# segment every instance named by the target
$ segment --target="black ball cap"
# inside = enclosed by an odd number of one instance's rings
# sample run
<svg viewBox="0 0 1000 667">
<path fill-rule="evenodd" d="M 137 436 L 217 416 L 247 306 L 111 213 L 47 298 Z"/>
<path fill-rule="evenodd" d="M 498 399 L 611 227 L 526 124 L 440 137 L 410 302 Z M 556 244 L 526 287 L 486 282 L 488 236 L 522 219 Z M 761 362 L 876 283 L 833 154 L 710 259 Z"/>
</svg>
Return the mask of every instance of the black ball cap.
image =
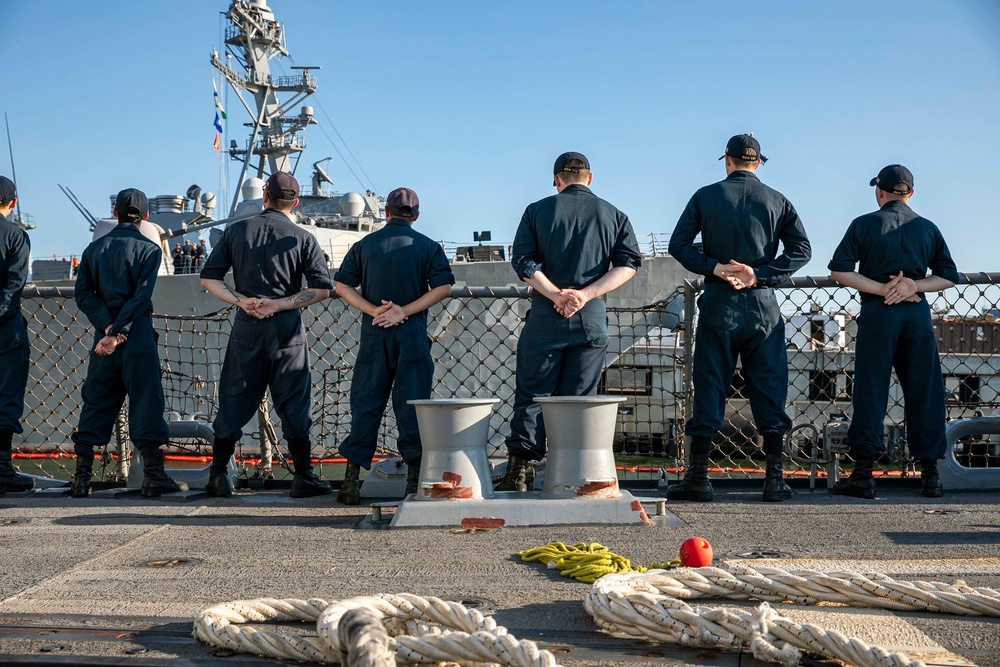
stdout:
<svg viewBox="0 0 1000 667">
<path fill-rule="evenodd" d="M 718 159 L 721 160 L 727 156 L 749 162 L 760 160 L 761 164 L 765 163 L 767 159 L 761 152 L 760 144 L 757 139 L 750 134 L 734 135 L 728 142 L 725 151 L 724 155 Z"/>
<path fill-rule="evenodd" d="M 419 201 L 417 195 L 412 189 L 401 187 L 390 192 L 386 199 L 386 209 L 389 214 L 400 217 L 408 218 L 412 217 L 419 212 Z"/>
<path fill-rule="evenodd" d="M 267 180 L 265 185 L 265 189 L 271 197 L 277 199 L 292 200 L 298 197 L 299 193 L 299 185 L 296 179 L 290 173 L 278 171 L 272 174 Z"/>
<path fill-rule="evenodd" d="M 590 171 L 590 164 L 588 160 L 582 153 L 576 152 L 565 152 L 558 157 L 554 163 L 553 174 L 557 174 L 562 172 L 579 173 L 584 170 Z M 583 165 L 570 165 L 569 163 L 574 161 Z"/>
<path fill-rule="evenodd" d="M 887 192 L 898 195 L 905 195 L 910 194 L 913 190 L 914 181 L 913 176 L 909 169 L 902 165 L 898 164 L 893 164 L 885 167 L 879 172 L 877 176 L 870 181 L 870 186 L 877 186 L 881 189 Z"/>
<path fill-rule="evenodd" d="M 6 204 L 8 203 L 17 197 L 15 185 L 10 179 L 4 176 L 0 176 L 0 204 Z"/>
<path fill-rule="evenodd" d="M 149 211 L 148 200 L 146 196 L 142 191 L 132 188 L 128 188 L 119 192 L 115 201 L 115 208 L 120 222 L 142 220 Z"/>
</svg>

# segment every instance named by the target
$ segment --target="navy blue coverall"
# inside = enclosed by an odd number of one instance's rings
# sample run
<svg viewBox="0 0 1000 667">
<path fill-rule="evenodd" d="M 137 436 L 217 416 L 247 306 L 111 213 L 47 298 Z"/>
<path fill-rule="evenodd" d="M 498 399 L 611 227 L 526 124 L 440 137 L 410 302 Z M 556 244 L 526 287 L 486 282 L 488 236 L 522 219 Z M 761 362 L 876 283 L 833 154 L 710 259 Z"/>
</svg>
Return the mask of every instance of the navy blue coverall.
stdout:
<svg viewBox="0 0 1000 667">
<path fill-rule="evenodd" d="M 509 455 L 529 460 L 541 460 L 546 454 L 545 433 L 540 404 L 533 401 L 536 396 L 584 396 L 596 394 L 605 364 L 608 341 L 606 306 L 604 299 L 592 299 L 568 319 L 555 311 L 552 301 L 535 292 L 517 345 L 515 402 L 507 448 Z M 632 226 L 626 215 L 581 184 L 570 184 L 559 193 L 533 203 L 526 208 L 515 235 L 511 261 L 516 274 L 523 280 L 540 270 L 559 289 L 581 289 L 597 281 L 613 267 L 640 268 L 642 258 Z"/>
<path fill-rule="evenodd" d="M 21 312 L 21 296 L 26 282 L 29 269 L 30 242 L 26 233 L 0 215 L 0 443 L 9 446 L 12 434 L 24 432 L 20 422 L 23 412 L 25 391 L 28 378 L 30 348 L 25 320 Z"/>
<path fill-rule="evenodd" d="M 242 435 L 242 429 L 256 412 L 268 387 L 292 458 L 305 457 L 311 452 L 311 377 L 305 331 L 298 308 L 279 312 L 265 319 L 257 319 L 237 309 L 220 377 L 219 409 L 213 425 L 217 449 L 234 447 Z M 302 290 L 303 280 L 309 289 L 331 289 L 332 285 L 321 248 L 313 235 L 296 225 L 280 210 L 267 209 L 259 215 L 230 225 L 213 249 L 200 273 L 202 279 L 222 280 L 232 267 L 235 291 L 247 297 L 277 299 L 294 295 Z M 233 452 L 228 451 L 214 460 L 225 462 Z"/>
<path fill-rule="evenodd" d="M 700 189 L 691 198 L 677 224 L 669 242 L 669 251 L 687 270 L 705 276 L 704 292 L 698 299 L 699 313 L 695 342 L 693 376 L 695 401 L 692 416 L 686 423 L 686 433 L 692 437 L 692 453 L 703 457 L 710 452 L 711 441 L 723 423 L 728 392 L 739 356 L 757 432 L 763 436 L 765 453 L 780 453 L 783 437 L 791 423 L 785 411 L 788 382 L 787 357 L 783 321 L 773 289 L 809 261 L 812 251 L 800 219 L 791 203 L 779 192 L 761 183 L 755 173 L 737 169 L 724 180 Z M 758 282 L 751 288 L 738 290 L 713 273 L 717 264 L 735 260 L 753 268 Z M 700 232 L 702 248 L 693 243 Z"/>
<path fill-rule="evenodd" d="M 152 295 L 162 257 L 161 248 L 141 234 L 136 224 L 120 223 L 112 231 L 88 245 L 81 258 L 75 284 L 75 301 L 94 327 L 94 346 L 104 335 L 126 334 L 127 340 L 108 356 L 99 356 L 92 350 L 89 357 L 87 375 L 81 394 L 83 404 L 77 430 L 71 436 L 78 457 L 92 459 L 95 447 L 106 445 L 111 439 L 115 422 L 127 395 L 129 399 L 129 436 L 140 451 L 166 444 L 170 438 L 164 417 L 165 403 L 161 380 L 156 334 L 152 325 Z"/>
<path fill-rule="evenodd" d="M 895 370 L 904 394 L 907 441 L 912 458 L 919 460 L 943 459 L 946 449 L 945 427 L 946 413 L 944 386 L 935 333 L 931 320 L 929 306 L 923 293 L 918 293 L 920 301 L 885 305 L 883 297 L 862 292 L 858 327 L 853 388 L 853 415 L 846 439 L 855 457 L 876 458 L 884 451 L 884 418 L 886 413 L 891 371 Z M 831 271 L 852 272 L 859 263 L 858 273 L 883 284 L 902 271 L 907 278 L 918 280 L 925 278 L 929 267 L 933 275 L 958 283 L 960 277 L 943 237 L 934 223 L 918 215 L 904 201 L 889 201 L 879 210 L 857 218 L 852 222 L 828 266 Z"/>
<path fill-rule="evenodd" d="M 371 315 L 363 314 L 361 338 L 351 385 L 350 402 L 352 417 L 350 434 L 339 446 L 340 453 L 351 463 L 369 469 L 377 447 L 377 434 L 391 392 L 398 433 L 397 445 L 401 458 L 410 466 L 419 466 L 422 450 L 414 406 L 407 404 L 409 400 L 427 399 L 431 395 L 434 367 L 427 330 L 427 312 L 423 311 L 408 318 L 397 326 L 385 328 L 373 325 Z M 441 245 L 413 229 L 407 221 L 391 218 L 386 226 L 352 245 L 334 278 L 336 282 L 359 289 L 360 294 L 372 304 L 381 305 L 383 300 L 402 306 L 413 302 L 434 288 L 455 284 L 455 279 Z"/>
</svg>

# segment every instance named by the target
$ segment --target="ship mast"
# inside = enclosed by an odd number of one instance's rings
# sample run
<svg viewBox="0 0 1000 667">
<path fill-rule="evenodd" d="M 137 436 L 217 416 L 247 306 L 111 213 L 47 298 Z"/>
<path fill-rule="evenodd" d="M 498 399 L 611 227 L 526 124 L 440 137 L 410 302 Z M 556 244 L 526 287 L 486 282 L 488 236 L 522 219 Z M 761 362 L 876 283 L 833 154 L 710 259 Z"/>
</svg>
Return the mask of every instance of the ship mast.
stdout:
<svg viewBox="0 0 1000 667">
<path fill-rule="evenodd" d="M 292 116 L 288 112 L 316 91 L 316 78 L 309 72 L 319 67 L 291 67 L 301 72 L 293 76 L 271 76 L 269 61 L 277 56 L 291 56 L 286 48 L 282 23 L 276 20 L 265 0 L 233 0 L 226 15 L 230 23 L 225 30 L 226 51 L 242 66 L 243 71 L 238 71 L 223 61 L 216 50 L 211 55 L 212 65 L 219 70 L 236 92 L 254 122 L 246 124 L 253 128 L 252 135 L 244 148 L 232 140 L 228 152 L 232 159 L 243 161 L 243 167 L 230 213 L 235 209 L 238 195 L 254 156 L 258 156 L 256 174 L 258 178 L 277 171 L 293 172 L 290 155 L 296 154 L 296 164 L 305 144 L 298 132 L 315 122 L 311 107 L 303 106 L 298 115 Z M 251 92 L 256 109 L 251 109 L 243 97 L 242 91 Z M 291 94 L 283 104 L 278 99 L 278 92 Z"/>
</svg>

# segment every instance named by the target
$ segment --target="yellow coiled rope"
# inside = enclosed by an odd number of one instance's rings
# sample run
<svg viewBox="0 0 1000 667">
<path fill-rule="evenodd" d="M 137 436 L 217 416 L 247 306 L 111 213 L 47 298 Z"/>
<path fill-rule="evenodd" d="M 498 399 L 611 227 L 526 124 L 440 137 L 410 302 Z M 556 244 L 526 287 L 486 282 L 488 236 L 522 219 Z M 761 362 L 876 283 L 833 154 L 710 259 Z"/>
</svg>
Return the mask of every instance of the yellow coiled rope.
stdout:
<svg viewBox="0 0 1000 667">
<path fill-rule="evenodd" d="M 549 569 L 557 569 L 562 575 L 587 583 L 592 583 L 604 575 L 614 573 L 644 572 L 650 569 L 672 569 L 681 565 L 680 560 L 672 560 L 664 564 L 651 564 L 647 566 L 632 565 L 629 559 L 617 554 L 610 552 L 608 548 L 596 542 L 588 544 L 580 542 L 570 546 L 560 542 L 554 542 L 549 544 L 521 551 L 517 553 L 523 562 L 539 561 L 547 565 Z"/>
</svg>

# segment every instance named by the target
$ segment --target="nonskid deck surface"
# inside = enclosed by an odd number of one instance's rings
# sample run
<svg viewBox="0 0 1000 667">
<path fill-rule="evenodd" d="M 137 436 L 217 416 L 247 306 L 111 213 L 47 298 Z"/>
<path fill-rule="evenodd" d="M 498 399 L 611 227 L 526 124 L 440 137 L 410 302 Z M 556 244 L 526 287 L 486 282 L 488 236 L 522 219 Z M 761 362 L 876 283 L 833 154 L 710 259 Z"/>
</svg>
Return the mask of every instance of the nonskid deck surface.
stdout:
<svg viewBox="0 0 1000 667">
<path fill-rule="evenodd" d="M 555 650 L 563 665 L 753 664 L 749 656 L 726 650 L 698 651 L 613 637 L 598 631 L 582 607 L 588 585 L 566 579 L 540 565 L 520 563 L 516 552 L 550 542 L 598 542 L 640 564 L 673 559 L 682 540 L 696 534 L 711 541 L 718 559 L 764 555 L 780 556 L 764 564 L 790 569 L 879 572 L 904 580 L 965 581 L 971 586 L 1000 587 L 1000 492 L 950 494 L 939 500 L 923 499 L 911 488 L 881 487 L 878 501 L 865 501 L 800 490 L 791 502 L 762 504 L 756 484 L 718 488 L 714 503 L 667 503 L 674 521 L 638 526 L 545 526 L 469 532 L 449 528 L 381 529 L 367 520 L 369 507 L 341 508 L 329 497 L 297 501 L 279 492 L 242 493 L 227 500 L 198 500 L 185 504 L 130 498 L 73 500 L 42 494 L 0 496 L 0 664 L 149 665 L 279 664 L 250 656 L 230 656 L 190 638 L 191 620 L 200 609 L 219 602 L 260 597 L 338 599 L 368 594 L 409 592 L 463 602 L 491 615 L 515 635 Z M 929 664 L 1000 665 L 1000 620 L 855 609 L 778 605 L 780 613 L 885 646 L 909 651 Z"/>
</svg>

